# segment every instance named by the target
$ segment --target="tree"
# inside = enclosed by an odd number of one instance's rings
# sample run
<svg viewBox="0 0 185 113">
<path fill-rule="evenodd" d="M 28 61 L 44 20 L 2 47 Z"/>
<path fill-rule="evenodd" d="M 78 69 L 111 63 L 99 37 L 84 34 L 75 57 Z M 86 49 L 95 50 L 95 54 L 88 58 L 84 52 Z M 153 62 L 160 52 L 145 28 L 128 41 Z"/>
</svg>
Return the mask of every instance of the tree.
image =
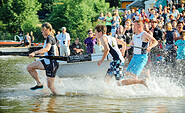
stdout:
<svg viewBox="0 0 185 113">
<path fill-rule="evenodd" d="M 41 3 L 41 9 L 38 11 L 39 19 L 45 19 L 46 15 L 50 13 L 51 13 L 53 4 L 54 4 L 54 0 L 38 0 L 39 3 Z"/>
<path fill-rule="evenodd" d="M 121 7 L 121 3 L 120 0 L 107 0 L 105 1 L 110 3 L 110 7 Z"/>
<path fill-rule="evenodd" d="M 6 31 L 10 33 L 15 33 L 21 29 L 25 31 L 27 31 L 34 30 L 39 22 L 37 12 L 40 8 L 41 6 L 37 0 L 3 0 L 5 1 L 1 1 L 0 10 L 0 21 L 6 26 L 5 28 L 7 29 L 0 28 L 4 31 Z"/>
<path fill-rule="evenodd" d="M 106 4 L 104 0 L 62 0 L 57 2 L 61 2 L 64 4 L 57 4 L 53 7 L 53 11 L 51 13 L 48 17 L 46 21 L 50 22 L 55 30 L 60 30 L 60 28 L 65 26 L 66 27 L 68 32 L 69 32 L 72 39 L 73 40 L 78 37 L 82 42 L 87 36 L 87 32 L 89 28 L 93 29 L 92 24 L 93 22 L 97 21 L 97 19 L 100 14 L 100 12 L 104 12 L 105 13 L 109 7 L 109 5 L 107 2 Z"/>
</svg>

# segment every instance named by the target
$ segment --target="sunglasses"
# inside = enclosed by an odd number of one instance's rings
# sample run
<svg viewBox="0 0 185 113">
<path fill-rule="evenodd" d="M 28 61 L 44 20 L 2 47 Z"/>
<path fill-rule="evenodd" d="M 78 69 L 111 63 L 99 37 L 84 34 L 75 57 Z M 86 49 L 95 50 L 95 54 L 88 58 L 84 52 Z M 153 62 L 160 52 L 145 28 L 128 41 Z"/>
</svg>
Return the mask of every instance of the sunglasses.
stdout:
<svg viewBox="0 0 185 113">
<path fill-rule="evenodd" d="M 87 33 L 90 34 L 94 34 L 92 33 Z"/>
</svg>

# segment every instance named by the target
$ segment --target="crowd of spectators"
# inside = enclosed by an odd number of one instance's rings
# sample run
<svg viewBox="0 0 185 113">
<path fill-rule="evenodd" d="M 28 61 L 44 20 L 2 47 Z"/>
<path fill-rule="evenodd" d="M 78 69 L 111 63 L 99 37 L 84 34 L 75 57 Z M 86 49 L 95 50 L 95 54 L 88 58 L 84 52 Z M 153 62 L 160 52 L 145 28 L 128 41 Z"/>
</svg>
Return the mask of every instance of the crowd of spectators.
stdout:
<svg viewBox="0 0 185 113">
<path fill-rule="evenodd" d="M 157 9 L 157 7 L 150 8 L 146 11 L 142 9 L 137 8 L 135 12 L 135 9 L 127 10 L 121 15 L 120 16 L 118 10 L 114 10 L 112 13 L 108 11 L 105 15 L 102 13 L 100 13 L 100 17 L 98 19 L 98 23 L 106 25 L 107 29 L 107 35 L 120 39 L 124 40 L 127 44 L 128 46 L 134 35 L 133 26 L 133 22 L 136 20 L 143 20 L 144 26 L 144 30 L 155 38 L 158 42 L 158 46 L 152 49 L 149 54 L 149 59 L 155 64 L 159 63 L 157 62 L 175 63 L 176 59 L 185 59 L 185 42 L 183 38 L 185 27 L 184 23 L 185 21 L 185 15 L 184 4 L 180 4 L 182 5 L 178 8 L 177 9 L 175 5 L 170 8 L 166 6 L 162 7 L 162 5 L 159 5 Z M 81 55 L 83 52 L 88 54 L 97 53 L 101 53 L 103 52 L 103 48 L 101 45 L 101 41 L 98 40 L 97 41 L 92 29 L 87 30 L 88 36 L 82 43 L 84 43 L 80 45 L 79 39 L 76 39 L 74 43 L 70 46 L 70 36 L 68 36 L 63 34 L 64 37 L 68 37 L 67 40 L 69 41 L 67 46 L 65 41 L 65 45 L 70 48 L 71 54 L 72 55 Z M 133 54 L 133 48 L 127 50 L 125 56 L 124 56 L 129 62 L 132 58 Z M 57 38 L 60 43 L 60 45 L 64 44 L 64 40 L 62 43 L 60 38 Z M 178 44 L 179 40 L 183 40 L 179 42 L 181 43 L 180 47 L 180 48 Z M 87 47 L 83 49 L 82 48 L 83 44 Z M 58 37 L 62 36 L 61 32 Z M 177 49 L 181 48 L 181 51 Z M 67 56 L 70 54 L 66 54 Z M 118 47 L 121 48 L 121 46 Z M 86 50 L 85 52 L 83 51 Z"/>
</svg>

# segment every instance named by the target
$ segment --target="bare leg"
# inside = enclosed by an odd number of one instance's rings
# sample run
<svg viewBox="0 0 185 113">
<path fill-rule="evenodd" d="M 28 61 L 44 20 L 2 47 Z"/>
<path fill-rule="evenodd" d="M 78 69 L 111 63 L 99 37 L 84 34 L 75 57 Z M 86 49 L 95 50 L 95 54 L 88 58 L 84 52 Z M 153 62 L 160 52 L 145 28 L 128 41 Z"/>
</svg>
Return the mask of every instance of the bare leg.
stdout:
<svg viewBox="0 0 185 113">
<path fill-rule="evenodd" d="M 47 77 L 47 83 L 48 87 L 54 95 L 55 95 L 59 94 L 56 92 L 56 87 L 55 89 L 54 82 L 55 78 L 49 77 Z"/>
<path fill-rule="evenodd" d="M 121 81 L 121 85 L 128 85 L 137 84 L 141 84 L 145 86 L 145 88 L 146 86 L 148 90 L 148 87 L 145 81 L 146 80 L 138 79 L 126 79 L 128 80 L 123 80 Z"/>
<path fill-rule="evenodd" d="M 27 66 L 27 70 L 30 74 L 36 81 L 38 86 L 40 86 L 41 85 L 39 77 L 37 72 L 36 69 L 43 70 L 44 70 L 44 68 L 43 64 L 39 61 L 35 61 L 33 62 Z"/>
<path fill-rule="evenodd" d="M 138 80 L 138 76 L 129 72 L 127 72 L 125 73 L 133 78 L 131 79 L 123 80 L 121 81 L 121 85 L 128 85 L 137 84 L 141 84 L 145 86 L 145 88 L 146 86 L 148 90 L 148 85 L 147 85 L 145 80 L 139 79 Z"/>
</svg>

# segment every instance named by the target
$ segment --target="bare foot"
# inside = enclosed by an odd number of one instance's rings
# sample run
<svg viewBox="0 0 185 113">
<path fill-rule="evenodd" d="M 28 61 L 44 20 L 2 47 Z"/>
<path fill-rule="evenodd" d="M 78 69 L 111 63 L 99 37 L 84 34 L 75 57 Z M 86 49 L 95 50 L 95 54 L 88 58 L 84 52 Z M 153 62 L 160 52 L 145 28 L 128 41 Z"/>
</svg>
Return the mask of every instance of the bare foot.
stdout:
<svg viewBox="0 0 185 113">
<path fill-rule="evenodd" d="M 148 86 L 146 82 L 146 80 L 143 80 L 141 84 L 142 84 L 149 90 Z"/>
</svg>

